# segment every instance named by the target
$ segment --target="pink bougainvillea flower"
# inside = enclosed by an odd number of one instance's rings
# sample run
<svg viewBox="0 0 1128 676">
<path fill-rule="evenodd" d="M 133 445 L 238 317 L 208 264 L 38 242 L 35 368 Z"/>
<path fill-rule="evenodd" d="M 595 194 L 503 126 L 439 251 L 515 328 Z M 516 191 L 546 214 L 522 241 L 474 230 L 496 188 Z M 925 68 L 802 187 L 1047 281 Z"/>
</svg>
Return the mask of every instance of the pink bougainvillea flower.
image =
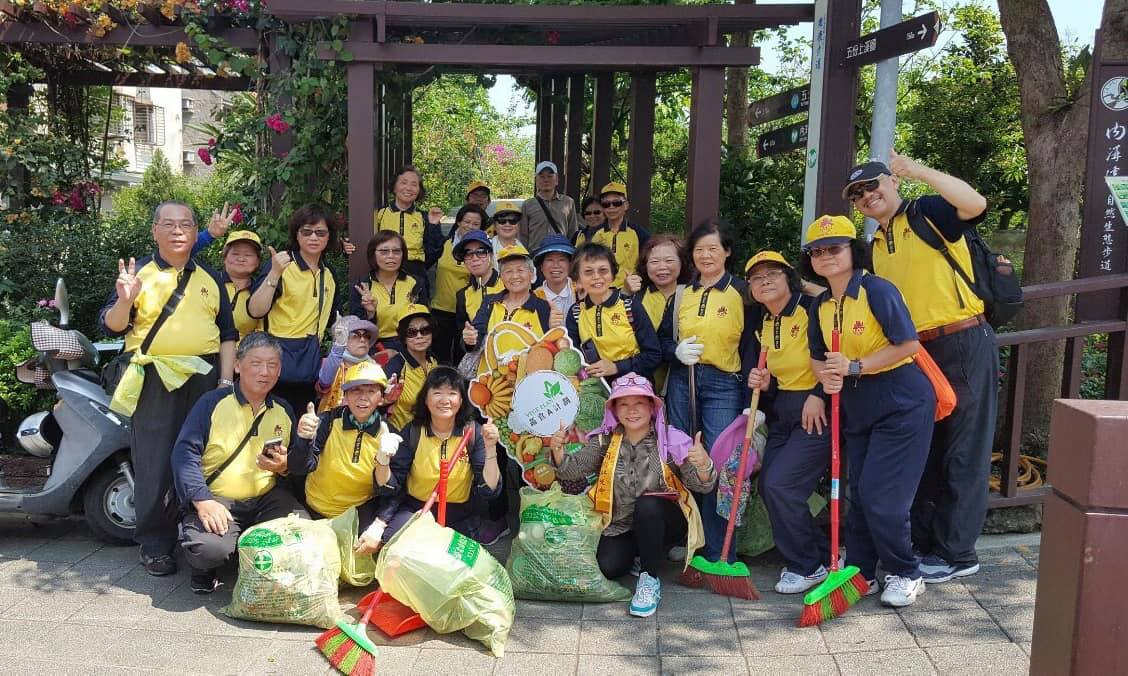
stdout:
<svg viewBox="0 0 1128 676">
<path fill-rule="evenodd" d="M 211 154 L 207 148 L 200 147 L 197 151 L 198 156 L 205 165 L 210 166 L 213 161 Z"/>
<path fill-rule="evenodd" d="M 206 144 L 210 147 L 215 147 L 218 141 L 214 138 L 209 138 Z"/>
<path fill-rule="evenodd" d="M 61 205 L 65 203 L 67 198 L 66 194 L 56 190 L 52 195 L 52 205 Z"/>
<path fill-rule="evenodd" d="M 76 211 L 80 211 L 85 210 L 86 204 L 79 189 L 76 187 L 71 193 L 67 199 L 67 203 L 70 208 Z"/>
<path fill-rule="evenodd" d="M 290 129 L 290 125 L 282 119 L 282 115 L 279 113 L 274 113 L 266 119 L 266 126 L 272 130 L 279 134 L 284 134 Z"/>
<path fill-rule="evenodd" d="M 47 307 L 52 308 L 56 308 L 57 304 L 55 300 L 50 298 L 47 302 Z"/>
<path fill-rule="evenodd" d="M 233 224 L 239 224 L 243 223 L 244 219 L 243 213 L 241 209 L 241 204 L 235 204 L 231 213 L 230 218 Z"/>
<path fill-rule="evenodd" d="M 47 307 L 48 305 L 48 300 L 46 299 L 39 299 L 37 302 L 37 306 L 40 307 Z"/>
<path fill-rule="evenodd" d="M 557 31 L 549 31 L 546 36 L 548 44 L 555 45 L 559 43 L 560 37 L 560 33 Z"/>
</svg>

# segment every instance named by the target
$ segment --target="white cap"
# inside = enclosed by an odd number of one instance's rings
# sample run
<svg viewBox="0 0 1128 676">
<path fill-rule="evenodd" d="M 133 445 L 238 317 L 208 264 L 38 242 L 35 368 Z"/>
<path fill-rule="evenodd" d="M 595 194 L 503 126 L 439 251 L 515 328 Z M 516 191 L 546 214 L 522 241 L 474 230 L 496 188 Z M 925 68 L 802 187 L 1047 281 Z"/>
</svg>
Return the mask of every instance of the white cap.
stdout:
<svg viewBox="0 0 1128 676">
<path fill-rule="evenodd" d="M 540 161 L 536 166 L 534 174 L 538 175 L 546 169 L 550 169 L 555 174 L 559 173 L 556 165 L 551 161 Z"/>
</svg>

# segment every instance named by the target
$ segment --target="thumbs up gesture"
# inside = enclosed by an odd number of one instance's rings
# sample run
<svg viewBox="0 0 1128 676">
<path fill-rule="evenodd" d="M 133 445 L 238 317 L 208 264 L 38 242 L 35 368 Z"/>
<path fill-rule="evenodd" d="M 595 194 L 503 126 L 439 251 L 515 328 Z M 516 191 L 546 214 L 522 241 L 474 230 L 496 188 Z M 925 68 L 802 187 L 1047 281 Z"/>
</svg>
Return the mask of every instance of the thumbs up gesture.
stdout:
<svg viewBox="0 0 1128 676">
<path fill-rule="evenodd" d="M 695 468 L 701 472 L 709 472 L 712 468 L 712 461 L 704 448 L 702 440 L 702 434 L 699 430 L 695 435 L 693 444 L 688 451 L 688 459 Z"/>
<path fill-rule="evenodd" d="M 313 402 L 307 403 L 307 411 L 303 414 L 298 423 L 297 434 L 299 437 L 307 440 L 312 440 L 315 436 L 319 426 L 320 420 L 317 414 Z"/>
<path fill-rule="evenodd" d="M 469 347 L 475 347 L 478 340 L 478 332 L 471 322 L 467 321 L 462 333 L 463 343 Z"/>
<path fill-rule="evenodd" d="M 487 417 L 486 421 L 481 427 L 482 439 L 487 451 L 495 449 L 500 437 L 499 430 L 493 421 L 493 417 Z"/>
<path fill-rule="evenodd" d="M 554 454 L 558 454 L 563 451 L 566 439 L 565 425 L 562 420 L 559 430 L 552 435 L 550 442 L 550 449 Z"/>
<path fill-rule="evenodd" d="M 271 256 L 271 266 L 270 273 L 276 280 L 281 277 L 283 270 L 292 263 L 292 257 L 288 251 L 277 252 L 273 247 L 267 247 Z"/>
<path fill-rule="evenodd" d="M 920 180 L 920 176 L 923 166 L 913 159 L 905 155 L 899 154 L 895 149 L 891 149 L 889 156 L 889 169 L 894 176 L 899 176 L 907 178 Z"/>
</svg>

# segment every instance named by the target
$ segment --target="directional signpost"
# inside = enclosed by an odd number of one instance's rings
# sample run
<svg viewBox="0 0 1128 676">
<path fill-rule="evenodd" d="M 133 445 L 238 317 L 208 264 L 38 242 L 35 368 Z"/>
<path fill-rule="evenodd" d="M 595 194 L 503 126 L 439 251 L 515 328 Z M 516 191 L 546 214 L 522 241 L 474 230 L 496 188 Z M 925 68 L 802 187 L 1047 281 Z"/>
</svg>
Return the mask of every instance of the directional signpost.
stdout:
<svg viewBox="0 0 1128 676">
<path fill-rule="evenodd" d="M 858 67 L 875 63 L 890 58 L 932 47 L 936 42 L 942 26 L 937 12 L 930 12 L 909 20 L 860 37 L 847 43 L 841 62 L 846 67 Z"/>
<path fill-rule="evenodd" d="M 795 114 L 807 112 L 810 104 L 810 84 L 808 83 L 800 86 L 754 102 L 749 105 L 749 123 L 753 125 L 761 124 L 777 119 Z"/>
<path fill-rule="evenodd" d="M 757 152 L 759 157 L 771 156 L 806 147 L 808 138 L 808 121 L 798 123 L 773 130 L 759 136 L 756 145 Z"/>
</svg>

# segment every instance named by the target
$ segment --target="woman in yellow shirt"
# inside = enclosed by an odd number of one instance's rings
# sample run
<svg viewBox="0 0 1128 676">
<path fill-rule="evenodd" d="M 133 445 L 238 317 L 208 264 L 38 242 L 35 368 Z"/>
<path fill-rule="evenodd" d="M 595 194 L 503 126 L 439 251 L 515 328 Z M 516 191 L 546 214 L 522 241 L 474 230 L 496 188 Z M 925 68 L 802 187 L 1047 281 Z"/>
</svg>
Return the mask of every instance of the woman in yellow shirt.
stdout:
<svg viewBox="0 0 1128 676">
<path fill-rule="evenodd" d="M 413 417 L 416 404 L 427 374 L 439 364 L 432 354 L 433 337 L 436 322 L 427 307 L 422 305 L 410 305 L 404 309 L 398 324 L 397 335 L 402 348 L 397 355 L 391 358 L 385 367 L 388 377 L 397 380 L 389 398 L 394 400 L 388 412 L 389 421 L 397 430 L 406 427 Z"/>
<path fill-rule="evenodd" d="M 464 264 L 455 254 L 456 248 L 470 232 L 483 230 L 489 219 L 484 210 L 474 204 L 466 204 L 456 213 L 455 226 L 446 240 L 437 263 L 435 286 L 430 305 L 435 323 L 433 351 L 440 363 L 452 363 L 455 352 L 455 342 L 459 340 L 460 331 L 456 319 L 458 292 L 469 284 L 471 275 Z"/>
<path fill-rule="evenodd" d="M 639 262 L 635 271 L 626 278 L 625 292 L 637 296 L 641 293 L 641 303 L 656 330 L 660 325 L 666 309 L 671 303 L 678 285 L 687 283 L 690 279 L 690 266 L 683 239 L 669 234 L 658 234 L 648 239 L 639 253 Z M 665 393 L 669 365 L 663 364 L 654 371 L 653 383 L 657 392 Z"/>
<path fill-rule="evenodd" d="M 261 329 L 261 320 L 251 316 L 248 311 L 248 303 L 255 274 L 261 263 L 262 246 L 260 237 L 255 233 L 245 229 L 229 232 L 223 250 L 224 273 L 222 277 L 231 303 L 233 316 L 240 338 Z"/>
<path fill-rule="evenodd" d="M 376 350 L 385 352 L 383 360 L 377 353 L 377 361 L 383 363 L 401 348 L 396 333 L 398 320 L 404 308 L 415 303 L 426 305 L 429 301 L 425 286 L 421 280 L 406 271 L 404 264 L 407 249 L 404 238 L 394 232 L 384 230 L 374 235 L 367 245 L 367 256 L 371 267 L 368 277 L 354 285 L 350 292 L 350 309 L 355 316 L 371 320 L 377 324 L 380 344 Z"/>
</svg>

